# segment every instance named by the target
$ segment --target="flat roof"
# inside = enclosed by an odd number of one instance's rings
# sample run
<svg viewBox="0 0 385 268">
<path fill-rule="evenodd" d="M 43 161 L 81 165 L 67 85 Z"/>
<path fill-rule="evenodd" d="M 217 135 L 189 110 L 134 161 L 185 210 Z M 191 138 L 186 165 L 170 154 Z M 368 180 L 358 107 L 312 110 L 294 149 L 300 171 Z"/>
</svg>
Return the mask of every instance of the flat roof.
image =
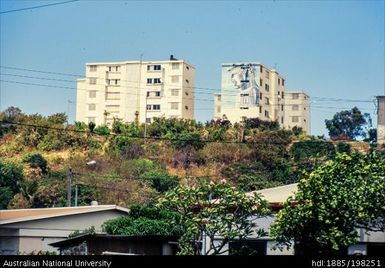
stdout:
<svg viewBox="0 0 385 268">
<path fill-rule="evenodd" d="M 129 209 L 114 205 L 96 205 L 94 206 L 89 206 L 67 207 L 45 208 L 22 209 L 0 210 L 0 225 L 18 222 L 36 220 L 55 217 L 64 216 L 74 215 L 88 213 L 103 211 L 112 210 L 117 210 L 129 214 Z"/>
<path fill-rule="evenodd" d="M 96 62 L 86 63 L 86 67 L 88 65 L 113 65 L 120 64 L 118 65 L 129 64 L 136 64 L 140 63 L 145 64 L 160 63 L 158 64 L 167 63 L 184 63 L 194 68 L 195 70 L 195 66 L 191 64 L 185 60 L 181 59 L 176 59 L 178 60 L 145 60 L 139 61 L 141 60 L 128 61 L 124 61 L 106 62 Z"/>
</svg>

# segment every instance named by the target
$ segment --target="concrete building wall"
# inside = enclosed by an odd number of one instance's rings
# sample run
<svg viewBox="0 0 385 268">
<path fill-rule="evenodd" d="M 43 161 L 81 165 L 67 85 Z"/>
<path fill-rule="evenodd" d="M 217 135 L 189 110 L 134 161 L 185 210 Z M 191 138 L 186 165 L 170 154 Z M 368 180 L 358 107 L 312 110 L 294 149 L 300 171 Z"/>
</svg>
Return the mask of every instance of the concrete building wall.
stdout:
<svg viewBox="0 0 385 268">
<path fill-rule="evenodd" d="M 52 251 L 56 251 L 56 247 L 55 249 L 48 244 L 67 238 L 69 234 L 77 230 L 82 231 L 91 227 L 94 226 L 97 233 L 102 231 L 102 225 L 105 221 L 116 218 L 120 216 L 126 215 L 126 213 L 117 211 L 99 211 L 89 213 L 64 216 L 58 217 L 46 218 L 38 220 L 25 221 L 16 223 L 4 224 L 0 226 L 0 254 L 5 254 L 12 255 L 20 253 L 29 253 L 33 251 L 47 250 Z"/>
<path fill-rule="evenodd" d="M 307 94 L 302 91 L 285 91 L 284 120 L 284 127 L 290 129 L 296 126 L 301 127 L 309 135 L 311 130 L 310 123 L 310 98 Z"/>
<path fill-rule="evenodd" d="M 276 70 L 267 68 L 267 67 L 257 62 L 246 62 L 242 63 L 228 63 L 222 64 L 222 69 L 221 92 L 214 95 L 214 119 L 219 119 L 226 118 L 233 123 L 242 121 L 246 118 L 259 118 L 263 120 L 275 121 L 276 119 L 281 125 L 283 122 L 283 116 L 282 105 L 284 102 L 282 95 L 284 91 L 284 80 Z"/>
<path fill-rule="evenodd" d="M 183 60 L 170 60 L 168 61 L 139 61 L 117 62 L 91 63 L 86 63 L 86 79 L 78 80 L 77 89 L 77 105 L 76 120 L 88 123 L 92 121 L 99 125 L 104 124 L 111 125 L 115 117 L 127 122 L 131 122 L 138 120 L 141 124 L 146 121 L 151 121 L 153 117 L 178 118 L 182 118 L 193 119 L 194 114 L 195 68 Z"/>
<path fill-rule="evenodd" d="M 385 96 L 377 96 L 378 105 L 377 122 L 377 138 L 378 144 L 385 144 Z"/>
</svg>

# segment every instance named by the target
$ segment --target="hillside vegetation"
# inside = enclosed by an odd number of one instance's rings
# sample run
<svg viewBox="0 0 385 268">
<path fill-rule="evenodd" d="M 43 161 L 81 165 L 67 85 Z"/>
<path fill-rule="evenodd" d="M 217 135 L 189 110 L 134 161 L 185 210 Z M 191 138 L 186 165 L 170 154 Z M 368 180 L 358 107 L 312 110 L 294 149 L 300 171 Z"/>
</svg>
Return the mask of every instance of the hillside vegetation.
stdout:
<svg viewBox="0 0 385 268">
<path fill-rule="evenodd" d="M 335 157 L 337 151 L 351 152 L 351 146 L 347 143 L 327 141 L 323 139 L 305 135 L 301 129 L 285 130 L 280 128 L 278 122 L 268 122 L 257 119 L 248 119 L 245 123 L 232 125 L 228 120 L 211 121 L 204 124 L 192 120 L 174 119 L 157 119 L 146 127 L 146 137 L 144 137 L 145 126 L 136 122 L 126 123 L 116 120 L 111 128 L 82 123 L 68 124 L 66 114 L 60 113 L 45 117 L 39 114 L 27 115 L 17 108 L 11 107 L 0 114 L 0 208 L 19 208 L 65 206 L 67 195 L 67 179 L 71 170 L 73 178 L 73 185 L 78 184 L 78 205 L 88 205 L 92 200 L 96 200 L 101 204 L 114 204 L 127 207 L 136 204 L 150 204 L 158 197 L 168 190 L 180 184 L 187 185 L 195 185 L 199 180 L 215 181 L 225 181 L 243 191 L 249 191 L 296 182 L 308 172 L 312 171 L 322 163 Z"/>
</svg>

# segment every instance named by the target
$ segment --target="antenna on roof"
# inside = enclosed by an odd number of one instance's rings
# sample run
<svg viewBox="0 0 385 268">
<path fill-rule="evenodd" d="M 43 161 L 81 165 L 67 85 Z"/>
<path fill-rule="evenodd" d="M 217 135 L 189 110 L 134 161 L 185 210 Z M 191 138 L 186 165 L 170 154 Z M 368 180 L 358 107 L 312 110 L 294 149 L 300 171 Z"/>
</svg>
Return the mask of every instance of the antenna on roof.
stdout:
<svg viewBox="0 0 385 268">
<path fill-rule="evenodd" d="M 174 55 L 170 55 L 170 60 L 176 60 L 178 59 L 174 58 Z"/>
</svg>

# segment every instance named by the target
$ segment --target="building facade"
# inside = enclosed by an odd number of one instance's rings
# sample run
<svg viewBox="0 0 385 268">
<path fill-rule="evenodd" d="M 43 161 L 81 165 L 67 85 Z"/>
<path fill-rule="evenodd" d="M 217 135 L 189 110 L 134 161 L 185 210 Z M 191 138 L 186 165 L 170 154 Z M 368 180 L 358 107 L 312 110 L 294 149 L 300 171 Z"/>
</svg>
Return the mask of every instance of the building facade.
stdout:
<svg viewBox="0 0 385 268">
<path fill-rule="evenodd" d="M 178 60 L 171 56 L 170 60 L 162 61 L 136 61 L 89 63 L 86 64 L 86 78 L 77 80 L 77 94 L 76 121 L 81 121 L 86 123 L 93 122 L 97 125 L 111 125 L 114 119 L 117 118 L 127 122 L 137 121 L 141 123 L 152 121 L 154 117 L 177 118 L 181 118 L 192 119 L 194 114 L 194 105 L 195 67 L 183 60 Z"/>
<path fill-rule="evenodd" d="M 284 111 L 284 93 L 285 79 L 274 69 L 270 69 L 263 65 L 257 62 L 249 62 L 247 63 L 226 63 L 222 64 L 222 69 L 221 92 L 214 95 L 214 119 L 221 119 L 226 118 L 233 123 L 242 121 L 246 118 L 258 118 L 265 120 L 277 121 L 282 125 L 284 121 L 283 115 Z"/>
<path fill-rule="evenodd" d="M 56 248 L 51 246 L 50 244 L 67 238 L 72 233 L 76 231 L 83 231 L 93 226 L 96 232 L 101 232 L 103 223 L 109 220 L 128 215 L 129 210 L 115 205 L 97 205 L 95 206 L 63 207 L 51 208 L 24 209 L 4 210 L 0 210 L 0 255 L 12 255 L 36 253 L 40 251 L 53 251 L 57 252 Z"/>
<path fill-rule="evenodd" d="M 296 126 L 301 128 L 308 134 L 310 134 L 311 127 L 310 124 L 310 96 L 302 91 L 286 91 L 285 97 L 284 114 L 284 122 L 283 126 L 288 129 L 291 129 Z"/>
<path fill-rule="evenodd" d="M 377 141 L 379 145 L 385 144 L 385 96 L 377 96 L 378 105 L 377 106 L 378 111 L 377 112 Z"/>
</svg>

